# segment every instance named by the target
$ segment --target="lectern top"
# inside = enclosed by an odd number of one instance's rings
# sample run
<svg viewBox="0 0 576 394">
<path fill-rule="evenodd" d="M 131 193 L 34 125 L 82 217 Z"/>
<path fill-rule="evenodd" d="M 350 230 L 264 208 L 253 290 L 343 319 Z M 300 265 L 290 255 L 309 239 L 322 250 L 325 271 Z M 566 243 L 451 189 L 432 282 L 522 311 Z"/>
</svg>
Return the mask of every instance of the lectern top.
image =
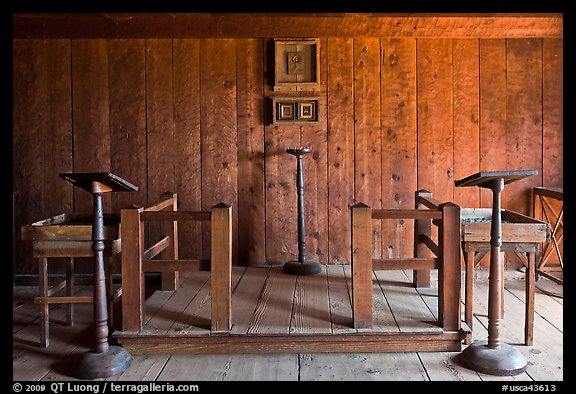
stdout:
<svg viewBox="0 0 576 394">
<path fill-rule="evenodd" d="M 455 180 L 455 186 L 458 187 L 470 186 L 489 187 L 488 182 L 498 179 L 504 179 L 504 184 L 508 184 L 524 178 L 538 174 L 538 170 L 517 170 L 515 171 L 495 171 L 479 172 L 459 180 Z"/>
<path fill-rule="evenodd" d="M 58 176 L 81 188 L 89 192 L 92 192 L 92 182 L 98 182 L 112 189 L 111 191 L 122 191 L 126 192 L 137 191 L 138 187 L 118 176 L 107 172 L 93 172 L 89 173 L 60 173 Z"/>
</svg>

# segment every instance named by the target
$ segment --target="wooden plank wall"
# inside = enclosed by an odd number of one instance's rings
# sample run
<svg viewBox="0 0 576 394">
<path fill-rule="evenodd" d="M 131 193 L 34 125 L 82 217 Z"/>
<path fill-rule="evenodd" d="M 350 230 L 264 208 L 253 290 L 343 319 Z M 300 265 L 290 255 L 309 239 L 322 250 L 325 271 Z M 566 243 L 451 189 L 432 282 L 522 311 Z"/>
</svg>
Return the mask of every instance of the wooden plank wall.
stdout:
<svg viewBox="0 0 576 394">
<path fill-rule="evenodd" d="M 243 265 L 279 264 L 297 257 L 297 213 L 294 157 L 286 154 L 285 147 L 311 144 L 314 153 L 304 157 L 308 259 L 333 264 L 350 262 L 350 205 L 360 201 L 377 208 L 412 208 L 415 189 L 424 188 L 432 191 L 435 198 L 469 207 L 491 206 L 491 195 L 476 188 L 454 189 L 454 181 L 478 171 L 524 169 L 538 169 L 539 175 L 505 188 L 502 207 L 530 215 L 530 190 L 534 185 L 563 186 L 562 42 L 562 38 L 428 38 L 320 37 L 321 124 L 313 127 L 268 125 L 268 99 L 273 93 L 273 47 L 269 38 L 215 39 L 15 39 L 13 47 L 13 181 L 16 227 L 64 212 L 90 210 L 90 196 L 58 178 L 58 172 L 111 171 L 140 186 L 139 192 L 106 196 L 105 210 L 118 212 L 124 206 L 155 203 L 164 191 L 177 192 L 180 209 L 208 209 L 219 201 L 233 206 L 234 264 Z M 392 219 L 373 229 L 374 255 L 387 257 L 408 256 L 412 249 L 412 223 Z M 182 225 L 180 253 L 181 258 L 209 257 L 209 229 L 196 225 Z M 17 242 L 17 273 L 33 273 L 37 270 L 27 245 Z"/>
</svg>

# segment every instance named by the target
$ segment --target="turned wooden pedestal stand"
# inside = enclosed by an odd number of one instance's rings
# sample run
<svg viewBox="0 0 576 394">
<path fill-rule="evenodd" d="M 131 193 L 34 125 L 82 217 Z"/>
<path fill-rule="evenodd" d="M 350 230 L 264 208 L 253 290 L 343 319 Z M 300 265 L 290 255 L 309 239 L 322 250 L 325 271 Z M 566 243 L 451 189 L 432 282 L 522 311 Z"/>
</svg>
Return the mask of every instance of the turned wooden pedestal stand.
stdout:
<svg viewBox="0 0 576 394">
<path fill-rule="evenodd" d="M 283 267 L 283 272 L 288 274 L 297 275 L 312 275 L 320 273 L 321 269 L 320 265 L 318 263 L 308 262 L 306 258 L 306 253 L 304 205 L 304 181 L 302 169 L 302 156 L 310 152 L 312 148 L 308 147 L 297 147 L 285 149 L 287 153 L 296 156 L 297 160 L 297 184 L 298 206 L 298 261 L 290 261 L 285 263 Z"/>
<path fill-rule="evenodd" d="M 527 367 L 527 361 L 518 350 L 505 343 L 501 343 L 500 336 L 500 328 L 503 309 L 502 305 L 503 296 L 502 291 L 503 269 L 500 259 L 500 249 L 502 242 L 500 193 L 504 190 L 504 185 L 537 174 L 537 170 L 529 170 L 525 171 L 514 171 L 480 172 L 455 182 L 455 187 L 474 186 L 492 189 L 493 199 L 490 240 L 490 260 L 488 314 L 488 341 L 475 341 L 461 353 L 461 359 L 465 366 L 475 371 L 499 376 L 516 375 L 525 371 Z"/>
<path fill-rule="evenodd" d="M 137 191 L 138 187 L 110 173 L 61 173 L 60 177 L 93 194 L 92 248 L 94 253 L 94 295 L 93 299 L 94 311 L 96 345 L 94 350 L 84 353 L 74 369 L 75 376 L 80 379 L 93 379 L 109 377 L 122 373 L 130 365 L 132 358 L 129 352 L 121 347 L 109 346 L 108 342 L 107 303 L 103 252 L 105 247 L 104 240 L 104 233 L 102 193 L 118 191 Z"/>
</svg>

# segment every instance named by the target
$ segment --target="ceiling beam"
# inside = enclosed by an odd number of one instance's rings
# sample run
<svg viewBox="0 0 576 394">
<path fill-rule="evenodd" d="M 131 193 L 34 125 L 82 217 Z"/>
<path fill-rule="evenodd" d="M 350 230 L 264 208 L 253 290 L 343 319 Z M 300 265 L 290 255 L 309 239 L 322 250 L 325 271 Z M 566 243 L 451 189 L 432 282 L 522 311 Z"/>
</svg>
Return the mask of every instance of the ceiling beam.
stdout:
<svg viewBox="0 0 576 394">
<path fill-rule="evenodd" d="M 464 38 L 561 38 L 563 34 L 563 14 L 282 14 L 243 14 L 175 13 L 96 13 L 92 14 L 14 13 L 13 18 L 13 38 L 67 38 L 71 39 L 90 38 L 260 38 L 281 37 L 400 37 L 427 38 L 441 37 Z"/>
</svg>

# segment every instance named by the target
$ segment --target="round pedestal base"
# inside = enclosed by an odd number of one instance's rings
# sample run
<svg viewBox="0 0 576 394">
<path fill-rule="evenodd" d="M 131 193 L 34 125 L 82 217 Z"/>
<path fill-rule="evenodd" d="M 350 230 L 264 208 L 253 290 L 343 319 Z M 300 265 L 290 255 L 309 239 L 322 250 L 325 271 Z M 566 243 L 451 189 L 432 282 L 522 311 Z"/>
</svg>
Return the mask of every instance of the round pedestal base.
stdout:
<svg viewBox="0 0 576 394">
<path fill-rule="evenodd" d="M 74 369 L 75 377 L 79 379 L 93 379 L 109 377 L 120 374 L 126 370 L 131 364 L 132 358 L 129 352 L 121 347 L 113 346 L 109 346 L 108 352 L 98 353 L 91 351 L 84 353 Z"/>
<path fill-rule="evenodd" d="M 300 275 L 304 276 L 313 275 L 317 274 L 321 272 L 321 266 L 317 263 L 310 262 L 302 263 L 298 261 L 289 261 L 284 264 L 283 268 L 283 272 L 288 274 L 295 275 Z"/>
<path fill-rule="evenodd" d="M 487 346 L 487 341 L 476 341 L 461 352 L 461 361 L 466 367 L 475 371 L 500 376 L 506 376 L 517 375 L 524 372 L 527 367 L 527 361 L 521 353 L 516 349 L 505 343 L 501 343 L 500 347 L 496 349 L 492 349 Z"/>
</svg>

